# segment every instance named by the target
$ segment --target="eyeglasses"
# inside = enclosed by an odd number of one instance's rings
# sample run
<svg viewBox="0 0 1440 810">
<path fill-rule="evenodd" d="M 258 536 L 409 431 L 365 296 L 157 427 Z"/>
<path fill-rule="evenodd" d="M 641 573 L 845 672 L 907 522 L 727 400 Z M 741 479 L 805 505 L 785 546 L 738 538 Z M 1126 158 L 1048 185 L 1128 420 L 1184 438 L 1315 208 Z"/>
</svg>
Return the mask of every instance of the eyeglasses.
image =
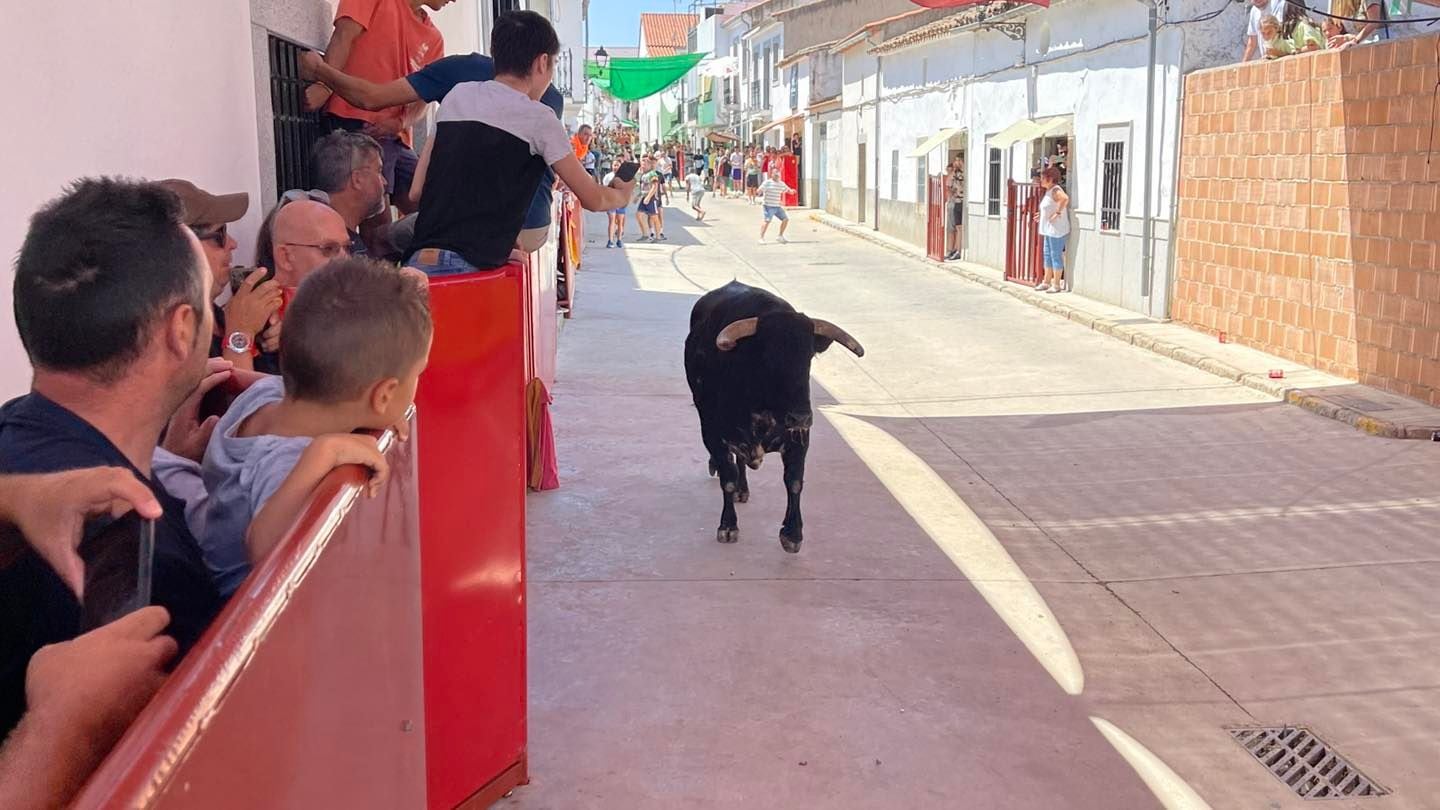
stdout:
<svg viewBox="0 0 1440 810">
<path fill-rule="evenodd" d="M 350 247 L 349 243 L 333 242 L 319 243 L 321 244 L 303 243 L 280 243 L 287 246 L 305 247 L 317 250 L 327 259 L 331 259 L 341 255 L 346 256 L 350 256 Z"/>
<path fill-rule="evenodd" d="M 204 231 L 197 227 L 192 226 L 191 229 L 194 234 L 199 240 L 212 242 L 216 247 L 223 248 L 228 244 L 228 230 L 227 225 L 222 224 L 217 229 L 210 231 Z"/>
</svg>

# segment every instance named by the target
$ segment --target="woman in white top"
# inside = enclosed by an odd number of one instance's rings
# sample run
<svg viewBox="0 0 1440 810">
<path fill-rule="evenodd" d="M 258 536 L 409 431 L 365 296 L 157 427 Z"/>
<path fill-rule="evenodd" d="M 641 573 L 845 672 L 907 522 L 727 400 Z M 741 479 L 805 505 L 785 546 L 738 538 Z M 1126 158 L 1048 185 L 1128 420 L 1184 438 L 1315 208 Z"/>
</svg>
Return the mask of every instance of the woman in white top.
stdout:
<svg viewBox="0 0 1440 810">
<path fill-rule="evenodd" d="M 1044 191 L 1037 216 L 1039 225 L 1038 229 L 1043 241 L 1044 278 L 1035 288 L 1040 291 L 1064 292 L 1064 255 L 1070 229 L 1068 214 L 1069 197 L 1058 184 L 1061 178 L 1059 170 L 1052 166 L 1045 169 L 1040 176 L 1040 183 Z"/>
</svg>

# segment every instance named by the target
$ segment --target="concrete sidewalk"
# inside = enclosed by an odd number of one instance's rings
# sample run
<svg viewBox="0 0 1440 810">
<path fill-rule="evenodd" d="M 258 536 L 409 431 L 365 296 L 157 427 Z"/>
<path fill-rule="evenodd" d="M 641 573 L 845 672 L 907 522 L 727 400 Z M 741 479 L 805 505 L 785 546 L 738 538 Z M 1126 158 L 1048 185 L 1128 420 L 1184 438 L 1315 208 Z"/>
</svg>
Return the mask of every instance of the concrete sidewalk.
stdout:
<svg viewBox="0 0 1440 810">
<path fill-rule="evenodd" d="M 1049 295 L 1006 280 L 1002 271 L 966 261 L 936 262 L 914 245 L 827 213 L 810 209 L 807 216 L 814 221 L 893 250 L 912 259 L 937 266 L 1115 338 L 1244 385 L 1324 416 L 1350 425 L 1369 434 L 1381 437 L 1432 440 L 1440 430 L 1440 410 L 1403 396 L 1324 373 L 1289 360 L 1237 344 L 1220 343 L 1217 338 L 1173 322 L 1158 320 L 1075 294 Z M 1271 375 L 1275 370 L 1284 374 L 1279 379 Z"/>
</svg>

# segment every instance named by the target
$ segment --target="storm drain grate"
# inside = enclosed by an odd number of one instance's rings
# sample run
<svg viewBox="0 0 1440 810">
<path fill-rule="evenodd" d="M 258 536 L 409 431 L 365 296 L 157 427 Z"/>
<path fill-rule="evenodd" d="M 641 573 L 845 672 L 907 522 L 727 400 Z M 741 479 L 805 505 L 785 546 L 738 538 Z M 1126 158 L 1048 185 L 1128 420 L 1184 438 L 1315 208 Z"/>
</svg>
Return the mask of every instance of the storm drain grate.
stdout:
<svg viewBox="0 0 1440 810">
<path fill-rule="evenodd" d="M 1255 728 L 1229 728 L 1233 738 L 1274 775 L 1299 796 L 1306 799 L 1373 797 L 1386 795 L 1388 791 L 1373 782 L 1323 740 L 1305 727 L 1284 726 Z"/>
</svg>

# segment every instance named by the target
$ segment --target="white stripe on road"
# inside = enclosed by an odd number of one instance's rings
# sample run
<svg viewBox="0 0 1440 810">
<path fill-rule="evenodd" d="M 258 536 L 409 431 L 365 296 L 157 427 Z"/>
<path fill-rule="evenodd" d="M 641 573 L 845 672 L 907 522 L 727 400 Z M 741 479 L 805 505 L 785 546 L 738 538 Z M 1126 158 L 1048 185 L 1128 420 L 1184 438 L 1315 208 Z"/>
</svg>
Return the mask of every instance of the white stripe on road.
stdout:
<svg viewBox="0 0 1440 810">
<path fill-rule="evenodd" d="M 1084 689 L 1083 670 L 1071 643 L 1043 598 L 995 536 L 943 479 L 924 461 L 887 432 L 867 422 L 823 407 L 821 412 L 903 508 L 951 560 L 1067 694 L 1079 695 Z"/>
<path fill-rule="evenodd" d="M 1091 722 L 1133 768 L 1160 802 L 1166 810 L 1211 810 L 1210 806 L 1162 760 L 1129 735 L 1111 723 L 1099 717 L 1090 716 Z"/>
</svg>

